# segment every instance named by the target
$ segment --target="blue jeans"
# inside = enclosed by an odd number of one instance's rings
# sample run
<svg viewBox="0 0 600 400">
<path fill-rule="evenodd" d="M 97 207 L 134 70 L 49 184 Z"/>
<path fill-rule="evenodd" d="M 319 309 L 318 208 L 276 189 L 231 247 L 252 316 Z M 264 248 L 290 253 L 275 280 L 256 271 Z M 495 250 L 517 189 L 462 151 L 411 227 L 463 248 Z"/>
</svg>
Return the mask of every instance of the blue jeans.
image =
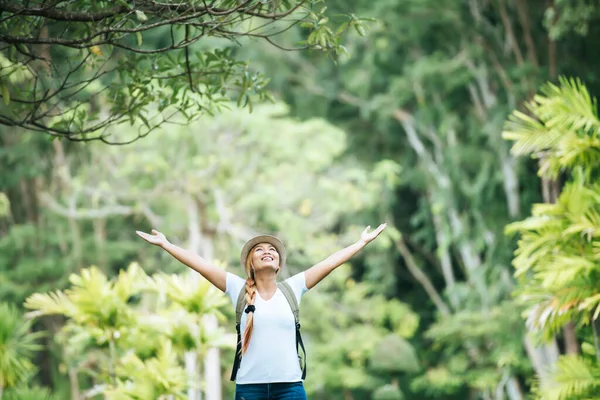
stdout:
<svg viewBox="0 0 600 400">
<path fill-rule="evenodd" d="M 235 400 L 307 400 L 306 393 L 302 382 L 293 382 L 291 383 L 275 383 L 253 384 L 237 384 L 236 387 Z"/>
</svg>

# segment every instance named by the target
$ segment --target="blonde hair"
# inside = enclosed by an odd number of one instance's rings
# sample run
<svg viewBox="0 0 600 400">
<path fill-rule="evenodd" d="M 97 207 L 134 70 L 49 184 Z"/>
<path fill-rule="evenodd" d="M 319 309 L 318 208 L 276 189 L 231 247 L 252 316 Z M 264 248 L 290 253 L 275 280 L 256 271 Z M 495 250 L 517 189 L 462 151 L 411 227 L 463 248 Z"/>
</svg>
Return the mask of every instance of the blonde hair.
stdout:
<svg viewBox="0 0 600 400">
<path fill-rule="evenodd" d="M 254 250 L 258 245 L 257 243 L 249 252 L 245 264 L 245 271 L 247 276 L 246 283 L 246 291 L 245 298 L 247 305 L 254 305 L 256 296 L 256 292 L 257 290 L 252 262 L 252 255 Z M 246 325 L 243 333 L 242 348 L 242 355 L 246 353 L 253 332 L 254 312 L 249 312 L 247 315 Z M 277 275 L 281 268 L 279 267 L 276 272 Z"/>
<path fill-rule="evenodd" d="M 247 277 L 246 282 L 246 292 L 245 297 L 247 305 L 254 305 L 256 294 L 257 289 L 256 284 L 254 278 L 254 273 L 251 258 L 253 248 L 249 253 L 245 265 L 245 269 Z M 252 335 L 254 318 L 254 312 L 247 313 L 247 317 L 245 329 L 243 334 L 242 347 L 242 354 L 246 353 Z"/>
</svg>

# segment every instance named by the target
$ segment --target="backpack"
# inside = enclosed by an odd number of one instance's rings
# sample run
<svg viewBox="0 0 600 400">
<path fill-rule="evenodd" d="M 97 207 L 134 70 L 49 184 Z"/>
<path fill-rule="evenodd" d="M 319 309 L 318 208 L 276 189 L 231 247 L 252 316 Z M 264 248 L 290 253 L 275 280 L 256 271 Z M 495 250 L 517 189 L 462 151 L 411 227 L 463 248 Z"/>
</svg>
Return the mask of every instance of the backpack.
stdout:
<svg viewBox="0 0 600 400">
<path fill-rule="evenodd" d="M 295 295 L 290 285 L 286 282 L 282 282 L 277 284 L 278 287 L 284 295 L 289 305 L 294 316 L 296 330 L 295 331 L 297 352 L 300 365 L 302 372 L 302 379 L 305 379 L 306 375 L 306 353 L 300 332 L 299 311 L 299 306 Z M 231 378 L 231 381 L 235 381 L 237 373 L 241 363 L 242 349 L 241 331 L 240 330 L 242 314 L 244 312 L 246 304 L 245 296 L 246 290 L 245 285 L 239 293 L 236 308 L 236 319 L 237 345 Z M 299 347 L 302 349 L 303 357 L 300 356 Z"/>
</svg>

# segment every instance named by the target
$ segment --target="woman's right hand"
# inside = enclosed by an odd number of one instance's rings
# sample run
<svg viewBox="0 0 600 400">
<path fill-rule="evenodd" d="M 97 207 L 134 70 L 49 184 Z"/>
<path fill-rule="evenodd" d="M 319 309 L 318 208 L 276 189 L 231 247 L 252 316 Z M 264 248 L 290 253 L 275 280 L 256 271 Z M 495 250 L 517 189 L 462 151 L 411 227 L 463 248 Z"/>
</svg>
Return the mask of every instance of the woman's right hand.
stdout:
<svg viewBox="0 0 600 400">
<path fill-rule="evenodd" d="M 164 234 L 153 229 L 152 231 L 152 235 L 144 232 L 138 231 L 136 231 L 136 234 L 148 242 L 157 246 L 162 247 L 169 243 Z"/>
</svg>

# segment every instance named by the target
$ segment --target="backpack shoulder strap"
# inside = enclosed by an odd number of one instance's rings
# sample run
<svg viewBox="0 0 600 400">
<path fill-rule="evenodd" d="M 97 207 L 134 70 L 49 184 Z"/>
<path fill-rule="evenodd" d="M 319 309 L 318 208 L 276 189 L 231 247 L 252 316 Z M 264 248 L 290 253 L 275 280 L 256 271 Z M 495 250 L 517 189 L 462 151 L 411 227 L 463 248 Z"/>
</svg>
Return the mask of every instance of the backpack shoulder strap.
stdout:
<svg viewBox="0 0 600 400">
<path fill-rule="evenodd" d="M 237 300 L 236 309 L 236 325 L 240 324 L 241 322 L 241 318 L 244 311 L 244 308 L 246 304 L 245 296 L 246 292 L 246 287 L 244 284 L 241 289 L 238 296 Z"/>
<path fill-rule="evenodd" d="M 245 284 L 241 289 L 239 293 L 236 305 L 236 323 L 237 343 L 236 350 L 233 367 L 231 377 L 231 381 L 235 381 L 239 367 L 241 363 L 242 342 L 240 326 L 241 324 L 241 318 L 246 304 L 245 295 L 245 289 L 246 291 Z"/>
<path fill-rule="evenodd" d="M 291 287 L 288 283 L 284 281 L 278 284 L 281 291 L 284 295 L 293 313 L 296 324 L 300 323 L 299 322 L 299 307 L 297 299 Z"/>
<path fill-rule="evenodd" d="M 296 346 L 301 369 L 302 371 L 302 379 L 305 379 L 306 375 L 306 352 L 301 335 L 300 328 L 301 326 L 299 321 L 300 317 L 299 312 L 299 305 L 296 296 L 293 291 L 292 287 L 285 281 L 278 284 L 279 289 L 281 290 L 290 306 L 292 312 L 294 316 L 295 321 L 296 339 Z M 300 356 L 299 349 L 302 349 L 303 356 Z"/>
</svg>

